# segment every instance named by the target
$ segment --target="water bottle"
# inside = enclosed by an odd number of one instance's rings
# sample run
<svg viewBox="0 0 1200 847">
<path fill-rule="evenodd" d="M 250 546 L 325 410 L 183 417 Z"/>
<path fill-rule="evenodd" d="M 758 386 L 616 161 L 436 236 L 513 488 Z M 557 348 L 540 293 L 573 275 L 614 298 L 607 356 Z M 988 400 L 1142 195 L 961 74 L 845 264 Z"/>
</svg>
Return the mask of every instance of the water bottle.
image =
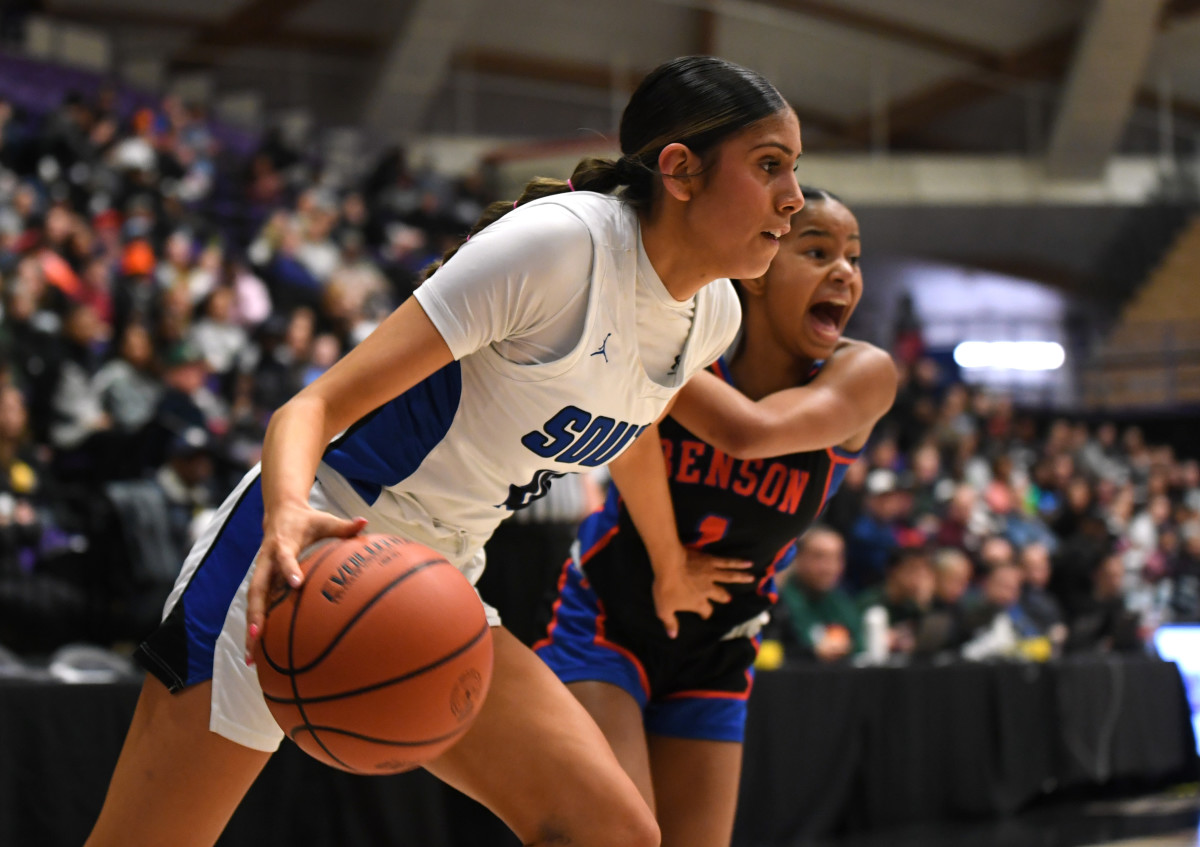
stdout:
<svg viewBox="0 0 1200 847">
<path fill-rule="evenodd" d="M 889 656 L 888 640 L 888 633 L 889 623 L 887 610 L 883 606 L 875 605 L 867 609 L 864 614 L 865 646 L 866 657 L 870 664 L 885 664 Z"/>
</svg>

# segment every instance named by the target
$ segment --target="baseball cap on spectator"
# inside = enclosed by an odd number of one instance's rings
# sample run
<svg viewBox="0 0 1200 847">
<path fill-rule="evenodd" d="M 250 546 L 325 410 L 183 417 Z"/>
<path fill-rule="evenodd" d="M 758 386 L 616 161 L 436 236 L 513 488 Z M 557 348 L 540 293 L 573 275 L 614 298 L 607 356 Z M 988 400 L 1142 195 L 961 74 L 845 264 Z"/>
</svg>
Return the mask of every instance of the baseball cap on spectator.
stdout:
<svg viewBox="0 0 1200 847">
<path fill-rule="evenodd" d="M 167 452 L 169 457 L 187 456 L 202 453 L 214 454 L 217 450 L 212 436 L 205 428 L 197 426 L 190 426 L 180 432 L 173 434 L 168 443 Z"/>
<path fill-rule="evenodd" d="M 163 359 L 164 367 L 171 368 L 206 362 L 205 358 L 201 351 L 193 343 L 186 341 L 180 341 L 171 345 L 167 350 Z"/>
</svg>

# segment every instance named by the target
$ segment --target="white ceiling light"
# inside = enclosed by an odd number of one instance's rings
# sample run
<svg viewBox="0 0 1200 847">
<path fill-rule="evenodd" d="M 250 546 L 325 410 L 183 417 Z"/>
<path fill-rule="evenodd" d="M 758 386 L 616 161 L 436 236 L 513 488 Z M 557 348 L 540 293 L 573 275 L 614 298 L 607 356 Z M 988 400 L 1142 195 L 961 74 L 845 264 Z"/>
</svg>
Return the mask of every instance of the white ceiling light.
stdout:
<svg viewBox="0 0 1200 847">
<path fill-rule="evenodd" d="M 954 361 L 963 369 L 1017 370 L 1022 371 L 1046 371 L 1059 369 L 1065 363 L 1065 350 L 1059 343 L 1043 341 L 966 341 L 957 345 L 954 351 Z"/>
</svg>

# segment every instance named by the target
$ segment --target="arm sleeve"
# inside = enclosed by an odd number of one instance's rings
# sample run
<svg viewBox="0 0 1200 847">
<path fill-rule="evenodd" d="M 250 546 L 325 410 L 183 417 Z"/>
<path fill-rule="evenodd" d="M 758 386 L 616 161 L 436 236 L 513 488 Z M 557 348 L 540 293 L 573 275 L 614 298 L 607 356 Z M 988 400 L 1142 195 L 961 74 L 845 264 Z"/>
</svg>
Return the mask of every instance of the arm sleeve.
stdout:
<svg viewBox="0 0 1200 847">
<path fill-rule="evenodd" d="M 571 211 L 556 203 L 542 203 L 512 211 L 476 235 L 414 293 L 416 298 L 457 359 L 502 340 L 527 338 L 548 349 L 570 349 L 577 339 L 585 317 L 593 251 L 591 235 L 585 224 Z"/>
</svg>

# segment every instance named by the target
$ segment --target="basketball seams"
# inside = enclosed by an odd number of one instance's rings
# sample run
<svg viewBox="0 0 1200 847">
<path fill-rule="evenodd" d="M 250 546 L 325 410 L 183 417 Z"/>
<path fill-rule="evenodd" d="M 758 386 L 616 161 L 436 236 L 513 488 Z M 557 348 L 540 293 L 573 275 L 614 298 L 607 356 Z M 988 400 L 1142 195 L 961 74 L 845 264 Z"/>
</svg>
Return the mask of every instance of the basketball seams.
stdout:
<svg viewBox="0 0 1200 847">
<path fill-rule="evenodd" d="M 317 569 L 330 554 L 342 546 L 342 542 L 338 541 L 324 546 L 318 550 L 317 560 L 312 563 L 306 572 L 311 572 Z M 264 617 L 270 620 L 270 615 L 280 603 L 287 601 L 288 597 L 292 596 L 292 588 L 287 583 L 283 583 L 283 589 L 273 602 L 269 603 Z M 264 631 L 263 637 L 259 639 L 258 646 L 263 653 L 263 657 L 271 668 L 281 672 L 286 672 L 271 656 L 268 650 L 268 642 Z M 292 644 L 292 631 L 288 630 L 288 645 Z"/>
<path fill-rule="evenodd" d="M 355 689 L 317 696 L 309 696 L 303 699 L 307 703 L 322 703 L 355 696 L 404 682 L 435 669 L 459 657 L 480 643 L 488 633 L 490 626 L 485 622 L 484 626 L 468 641 L 451 652 L 430 663 L 399 676 Z M 282 705 L 294 705 L 298 702 L 263 693 L 264 699 Z M 292 692 L 299 696 L 294 687 Z"/>
<path fill-rule="evenodd" d="M 347 620 L 342 629 L 333 636 L 322 652 L 306 665 L 298 668 L 291 667 L 286 668 L 270 663 L 271 668 L 291 675 L 299 675 L 313 670 L 334 650 L 341 640 L 365 614 L 391 590 L 412 576 L 432 566 L 443 565 L 453 568 L 453 566 L 443 558 L 427 560 L 413 566 L 376 592 L 366 604 Z M 293 660 L 291 646 L 294 632 L 289 630 L 289 665 Z M 294 619 L 303 600 L 303 593 L 297 599 L 293 612 Z"/>
<path fill-rule="evenodd" d="M 372 743 L 384 746 L 405 747 L 418 747 L 443 743 L 460 735 L 469 728 L 471 724 L 461 725 L 450 732 L 442 735 L 425 739 L 409 741 L 388 739 L 371 736 L 334 726 L 314 725 L 305 723 L 293 728 L 288 734 L 292 737 L 294 733 L 306 731 L 311 732 L 315 740 L 317 731 Z M 365 771 L 355 769 L 360 773 Z"/>
<path fill-rule="evenodd" d="M 471 724 L 471 707 L 482 702 L 491 674 L 491 632 L 486 620 L 473 635 L 463 627 L 479 620 L 470 607 L 479 603 L 477 595 L 449 588 L 465 577 L 438 552 L 405 539 L 368 535 L 333 543 L 316 552 L 305 572 L 308 591 L 285 588 L 270 601 L 268 613 L 279 619 L 272 639 L 266 631 L 256 646 L 260 676 L 268 684 L 260 693 L 289 738 L 303 750 L 328 765 L 358 774 L 398 773 L 421 765 L 458 740 Z M 460 641 L 456 647 L 441 639 L 400 652 L 391 669 L 371 658 L 370 640 L 363 642 L 354 633 L 363 628 L 399 633 L 416 626 L 440 628 L 444 626 L 435 609 L 454 609 L 459 623 L 444 632 Z M 363 562 L 356 558 L 343 575 L 341 563 L 355 543 L 379 543 L 388 540 L 413 546 L 398 555 L 403 573 L 389 566 L 375 572 L 356 594 L 350 586 Z M 311 687 L 342 688 L 338 693 L 309 697 L 300 694 L 301 674 Z M 384 566 L 397 558 L 369 546 L 361 552 Z M 361 670 L 347 675 L 339 659 L 347 649 Z M 416 607 L 393 606 L 396 595 L 425 597 Z M 389 703 L 390 718 L 371 719 L 376 701 Z M 382 670 L 394 674 L 413 662 L 423 664 L 381 681 L 370 680 Z M 312 615 L 328 619 L 317 630 L 308 630 Z M 313 657 L 301 667 L 294 666 L 300 651 Z M 408 578 L 428 571 L 427 577 L 409 586 Z M 320 596 L 341 605 L 327 609 Z M 460 721 L 458 726 L 447 726 L 450 713 Z M 377 609 L 376 602 L 394 599 Z M 290 612 L 279 609 L 291 602 Z M 393 593 L 403 583 L 409 587 Z M 432 566 L 445 565 L 449 572 Z"/>
<path fill-rule="evenodd" d="M 306 575 L 317 570 L 331 554 L 339 550 L 346 541 L 342 540 L 337 542 L 326 544 L 318 549 L 316 559 L 305 571 Z M 264 630 L 263 636 L 258 643 L 263 658 L 269 667 L 279 672 L 290 675 L 290 670 L 279 664 L 271 658 L 268 648 L 268 639 Z M 269 620 L 270 612 L 292 596 L 293 589 L 285 583 L 285 589 L 267 608 L 265 618 Z M 289 648 L 289 665 L 292 658 L 290 651 L 294 631 L 295 607 L 292 618 L 293 623 L 289 629 L 287 641 Z M 299 607 L 299 597 L 294 606 Z"/>
<path fill-rule="evenodd" d="M 304 704 L 299 695 L 296 673 L 290 667 L 293 663 L 294 655 L 294 634 L 300 607 L 299 597 L 293 605 L 289 623 L 287 642 L 288 663 L 289 668 L 284 670 L 296 701 L 294 705 L 298 712 L 302 722 L 301 727 L 310 730 L 313 739 L 327 756 L 341 767 L 354 770 L 333 753 L 316 732 L 312 730 Z M 289 732 L 289 737 L 295 738 Z"/>
</svg>

